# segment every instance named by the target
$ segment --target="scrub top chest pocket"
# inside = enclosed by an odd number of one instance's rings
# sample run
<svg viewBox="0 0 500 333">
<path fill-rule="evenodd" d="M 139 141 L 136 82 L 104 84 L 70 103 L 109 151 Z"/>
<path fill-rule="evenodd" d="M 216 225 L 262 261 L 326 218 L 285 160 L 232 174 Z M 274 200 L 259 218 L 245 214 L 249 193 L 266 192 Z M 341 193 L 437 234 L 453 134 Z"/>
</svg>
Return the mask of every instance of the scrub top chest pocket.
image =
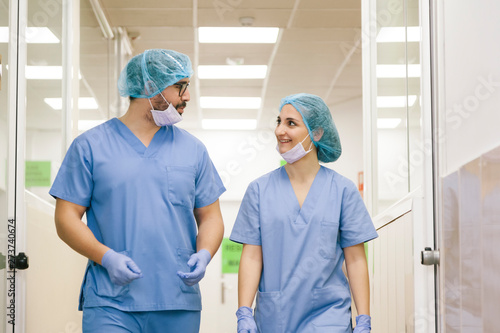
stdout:
<svg viewBox="0 0 500 333">
<path fill-rule="evenodd" d="M 338 238 L 339 222 L 337 221 L 328 221 L 322 220 L 320 227 L 320 238 L 319 236 L 320 244 L 320 252 L 321 256 L 325 259 L 336 259 L 336 250 L 338 242 Z"/>
<path fill-rule="evenodd" d="M 193 209 L 194 207 L 195 183 L 196 177 L 195 168 L 188 166 L 167 166 L 168 190 L 168 198 L 170 202 L 174 205 L 181 205 Z"/>
</svg>

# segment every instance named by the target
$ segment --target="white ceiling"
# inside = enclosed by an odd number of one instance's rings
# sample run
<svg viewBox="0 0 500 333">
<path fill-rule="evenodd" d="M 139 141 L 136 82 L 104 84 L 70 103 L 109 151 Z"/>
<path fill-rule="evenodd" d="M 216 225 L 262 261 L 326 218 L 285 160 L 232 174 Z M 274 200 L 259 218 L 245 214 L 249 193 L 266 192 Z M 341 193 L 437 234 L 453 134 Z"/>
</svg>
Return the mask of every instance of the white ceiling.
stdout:
<svg viewBox="0 0 500 333">
<path fill-rule="evenodd" d="M 361 96 L 361 48 L 354 45 L 360 36 L 361 14 L 361 2 L 349 0 L 175 0 L 151 0 L 147 1 L 125 0 L 99 0 L 111 27 L 124 27 L 130 36 L 140 36 L 132 40 L 133 56 L 151 48 L 162 48 L 171 49 L 187 54 L 195 65 L 224 65 L 227 58 L 243 58 L 246 65 L 269 65 L 268 74 L 265 79 L 242 80 L 201 80 L 194 76 L 190 87 L 191 99 L 184 115 L 183 127 L 200 128 L 202 118 L 251 118 L 259 120 L 259 127 L 266 126 L 275 119 L 281 98 L 293 93 L 306 92 L 322 96 L 330 107 Z M 112 57 L 107 56 L 113 51 L 113 42 L 104 39 L 97 20 L 88 0 L 81 0 L 80 31 L 80 62 L 83 79 L 80 88 L 81 96 L 95 96 L 100 106 L 100 111 L 80 110 L 81 119 L 95 119 L 111 116 L 117 97 Z M 254 17 L 253 27 L 280 27 L 280 34 L 277 44 L 199 44 L 195 38 L 197 27 L 241 26 L 240 17 Z M 260 110 L 202 110 L 197 107 L 199 96 L 251 96 L 264 98 Z M 31 44 L 28 49 L 28 64 L 61 65 L 62 59 L 60 46 L 52 52 L 46 44 Z M 29 80 L 30 100 L 40 97 L 61 97 L 61 87 L 60 80 Z M 28 109 L 47 109 L 47 116 L 31 125 L 38 127 L 59 128 L 59 113 L 46 106 L 32 104 Z M 60 20 L 50 27 L 56 35 L 60 36 L 61 24 Z M 34 14 L 37 9 L 32 6 L 29 10 Z"/>
</svg>

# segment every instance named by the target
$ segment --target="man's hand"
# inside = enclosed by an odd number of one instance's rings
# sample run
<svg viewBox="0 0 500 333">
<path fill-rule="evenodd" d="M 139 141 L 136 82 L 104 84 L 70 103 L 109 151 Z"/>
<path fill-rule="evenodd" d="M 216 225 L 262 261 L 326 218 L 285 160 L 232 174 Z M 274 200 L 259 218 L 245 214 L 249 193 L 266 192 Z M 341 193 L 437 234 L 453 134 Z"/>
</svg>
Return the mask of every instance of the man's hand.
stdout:
<svg viewBox="0 0 500 333">
<path fill-rule="evenodd" d="M 203 278 L 205 274 L 206 268 L 211 259 L 210 253 L 207 250 L 203 249 L 198 252 L 191 255 L 187 264 L 191 269 L 195 268 L 190 272 L 185 272 L 177 271 L 177 275 L 181 278 L 186 285 L 192 286 L 199 282 Z"/>
<path fill-rule="evenodd" d="M 125 255 L 116 252 L 110 249 L 104 255 L 102 259 L 102 265 L 107 271 L 109 275 L 112 282 L 113 283 L 120 286 L 123 286 L 128 284 L 134 280 L 142 277 L 142 272 L 132 259 Z"/>
</svg>

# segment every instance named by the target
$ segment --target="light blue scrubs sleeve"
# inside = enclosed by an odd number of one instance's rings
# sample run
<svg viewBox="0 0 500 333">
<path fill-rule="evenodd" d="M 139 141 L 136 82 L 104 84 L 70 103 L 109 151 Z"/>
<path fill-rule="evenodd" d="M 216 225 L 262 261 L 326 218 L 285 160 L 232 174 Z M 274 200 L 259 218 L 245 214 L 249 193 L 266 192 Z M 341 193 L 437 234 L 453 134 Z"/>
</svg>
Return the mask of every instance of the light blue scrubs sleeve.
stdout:
<svg viewBox="0 0 500 333">
<path fill-rule="evenodd" d="M 340 225 L 340 246 L 343 248 L 366 242 L 379 236 L 378 235 L 374 227 L 372 220 L 354 183 L 349 180 L 347 185 L 344 189 L 341 206 Z"/>
<path fill-rule="evenodd" d="M 91 197 L 93 189 L 92 172 L 92 166 L 90 150 L 85 141 L 82 142 L 74 140 L 67 152 L 59 171 L 49 192 L 54 198 L 58 198 L 86 207 L 90 206 Z"/>
<path fill-rule="evenodd" d="M 261 245 L 260 221 L 259 206 L 259 198 L 258 187 L 256 183 L 251 183 L 247 189 L 243 199 L 233 228 L 229 239 L 238 243 L 256 245 Z"/>
<path fill-rule="evenodd" d="M 218 173 L 205 148 L 203 149 L 200 158 L 199 157 L 198 171 L 195 184 L 195 208 L 204 207 L 215 202 L 220 196 L 226 190 Z"/>
</svg>

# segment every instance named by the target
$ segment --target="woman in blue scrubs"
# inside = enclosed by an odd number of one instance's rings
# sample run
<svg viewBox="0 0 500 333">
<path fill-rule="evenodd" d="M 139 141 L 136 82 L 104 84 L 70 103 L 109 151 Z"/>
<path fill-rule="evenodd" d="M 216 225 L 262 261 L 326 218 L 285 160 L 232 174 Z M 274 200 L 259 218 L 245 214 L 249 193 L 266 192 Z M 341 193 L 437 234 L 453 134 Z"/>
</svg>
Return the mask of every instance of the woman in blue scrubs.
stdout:
<svg viewBox="0 0 500 333">
<path fill-rule="evenodd" d="M 244 245 L 240 263 L 238 292 L 239 306 L 237 313 L 239 333 L 331 332 L 342 333 L 352 332 L 351 313 L 351 291 L 358 311 L 354 333 L 370 332 L 369 283 L 364 243 L 378 236 L 360 195 L 354 183 L 332 170 L 322 166 L 318 162 L 334 162 L 341 154 L 340 140 L 329 109 L 320 97 L 308 94 L 297 94 L 286 97 L 282 101 L 276 127 L 277 150 L 288 163 L 250 183 L 244 197 L 230 239 Z M 255 315 L 250 309 L 256 296 Z M 342 269 L 345 260 L 348 280 Z"/>
</svg>

